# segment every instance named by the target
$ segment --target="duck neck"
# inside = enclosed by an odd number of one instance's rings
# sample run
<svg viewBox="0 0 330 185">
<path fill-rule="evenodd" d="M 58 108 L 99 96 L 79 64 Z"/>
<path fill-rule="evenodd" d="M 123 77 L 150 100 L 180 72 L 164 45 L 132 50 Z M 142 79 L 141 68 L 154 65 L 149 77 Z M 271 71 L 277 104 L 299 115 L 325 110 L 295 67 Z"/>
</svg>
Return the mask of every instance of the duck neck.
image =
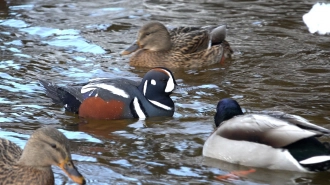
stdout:
<svg viewBox="0 0 330 185">
<path fill-rule="evenodd" d="M 142 85 L 141 85 L 137 88 L 139 89 L 141 93 L 143 93 L 145 97 L 149 102 L 158 107 L 162 108 L 166 110 L 173 110 L 174 108 L 174 103 L 170 97 L 170 93 L 162 92 L 164 93 L 152 93 L 152 91 L 150 91 L 144 90 L 144 86 Z M 143 84 L 145 83 L 140 83 Z"/>
<path fill-rule="evenodd" d="M 145 48 L 148 49 L 155 52 L 163 52 L 170 51 L 172 48 L 172 43 L 170 35 L 168 31 L 166 30 L 165 29 L 162 35 L 161 33 L 161 37 L 156 39 L 152 41 L 154 43 L 150 44 L 150 48 Z"/>
<path fill-rule="evenodd" d="M 162 95 L 164 96 L 160 96 L 150 97 L 151 98 L 146 97 L 151 103 L 158 107 L 162 108 L 166 110 L 173 110 L 174 108 L 174 103 L 168 95 Z"/>
<path fill-rule="evenodd" d="M 217 111 L 217 112 L 214 117 L 214 121 L 217 128 L 222 122 L 223 122 L 232 118 L 239 115 L 243 115 L 243 113 L 241 109 L 233 108 L 228 108 L 224 111 Z"/>
<path fill-rule="evenodd" d="M 167 51 L 171 50 L 172 46 L 172 42 L 171 41 L 170 35 L 168 34 L 166 39 L 164 39 L 164 41 L 161 45 L 161 46 L 158 51 Z"/>
<path fill-rule="evenodd" d="M 41 168 L 50 168 L 51 166 L 51 164 L 47 161 L 45 161 L 45 159 L 44 155 L 48 155 L 45 153 L 42 152 L 44 151 L 40 151 L 37 149 L 35 149 L 34 145 L 36 145 L 36 144 L 33 139 L 30 138 L 27 143 L 23 151 L 21 156 L 18 161 L 18 164 L 24 166 L 34 167 Z"/>
</svg>

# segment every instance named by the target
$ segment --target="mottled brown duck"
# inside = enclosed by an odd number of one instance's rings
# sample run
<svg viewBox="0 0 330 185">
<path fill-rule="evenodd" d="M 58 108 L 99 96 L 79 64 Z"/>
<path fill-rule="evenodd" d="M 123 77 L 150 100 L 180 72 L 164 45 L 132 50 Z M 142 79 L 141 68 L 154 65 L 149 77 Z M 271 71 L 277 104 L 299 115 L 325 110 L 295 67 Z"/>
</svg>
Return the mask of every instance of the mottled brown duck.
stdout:
<svg viewBox="0 0 330 185">
<path fill-rule="evenodd" d="M 44 127 L 38 129 L 32 134 L 23 150 L 14 143 L 6 139 L 0 138 L 0 185 L 54 185 L 54 175 L 50 165 L 55 165 L 59 167 L 75 182 L 79 184 L 85 184 L 85 180 L 74 165 L 71 159 L 69 140 L 58 130 L 52 127 Z"/>
<path fill-rule="evenodd" d="M 198 27 L 179 27 L 171 29 L 166 28 L 161 22 L 151 22 L 146 24 L 139 30 L 137 40 L 120 54 L 127 55 L 134 52 L 130 59 L 130 66 L 154 67 L 161 66 L 171 68 L 195 68 L 207 66 L 222 62 L 227 58 L 231 58 L 233 52 L 229 44 L 225 39 L 226 35 L 226 26 L 224 25 L 216 27 L 214 26 Z"/>
</svg>

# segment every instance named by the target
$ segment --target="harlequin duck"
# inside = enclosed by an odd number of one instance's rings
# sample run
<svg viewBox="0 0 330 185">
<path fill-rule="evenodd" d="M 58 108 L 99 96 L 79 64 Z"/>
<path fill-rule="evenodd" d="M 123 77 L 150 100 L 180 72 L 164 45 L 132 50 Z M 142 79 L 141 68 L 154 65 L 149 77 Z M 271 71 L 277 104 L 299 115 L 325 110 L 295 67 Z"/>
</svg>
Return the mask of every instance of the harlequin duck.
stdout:
<svg viewBox="0 0 330 185">
<path fill-rule="evenodd" d="M 166 116 L 173 116 L 174 112 L 174 103 L 170 97 L 170 95 L 177 85 L 174 77 L 171 71 L 168 69 L 160 67 L 156 67 L 147 72 L 139 85 L 138 82 L 122 78 L 112 79 L 94 79 L 89 81 L 88 83 L 63 86 L 62 87 L 50 82 L 43 80 L 39 80 L 41 84 L 45 89 L 47 95 L 52 99 L 54 103 L 64 106 L 67 111 L 77 113 L 81 117 L 97 119 L 123 119 L 136 118 L 143 119 L 147 117 Z"/>
</svg>

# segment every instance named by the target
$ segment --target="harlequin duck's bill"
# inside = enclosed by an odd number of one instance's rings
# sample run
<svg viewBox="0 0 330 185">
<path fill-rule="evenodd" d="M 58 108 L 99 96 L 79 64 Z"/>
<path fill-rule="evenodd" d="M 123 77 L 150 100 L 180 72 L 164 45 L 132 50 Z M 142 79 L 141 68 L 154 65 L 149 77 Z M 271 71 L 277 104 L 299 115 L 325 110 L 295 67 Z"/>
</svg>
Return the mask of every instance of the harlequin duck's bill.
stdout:
<svg viewBox="0 0 330 185">
<path fill-rule="evenodd" d="M 169 116 L 173 116 L 174 112 L 174 103 L 170 97 L 170 95 L 176 87 L 176 82 L 172 72 L 168 69 L 161 67 L 156 67 L 147 72 L 140 83 L 138 82 L 122 78 L 118 79 L 100 79 L 92 80 L 86 83 L 64 86 L 58 86 L 53 83 L 42 80 L 40 80 L 41 85 L 46 89 L 46 94 L 56 103 L 64 106 L 67 111 L 78 113 L 80 117 L 96 119 L 126 119 L 135 118 L 144 119 L 148 117 Z"/>
<path fill-rule="evenodd" d="M 305 119 L 301 117 L 280 112 L 275 112 L 255 114 L 244 114 L 241 109 L 240 105 L 234 100 L 230 99 L 223 99 L 218 103 L 214 119 L 215 123 L 218 128 L 206 141 L 203 147 L 203 155 L 208 157 L 217 159 L 232 163 L 255 167 L 283 170 L 306 172 L 325 171 L 330 169 L 330 151 L 329 144 L 322 143 L 317 138 L 324 135 L 330 135 L 330 130 L 311 123 Z"/>
<path fill-rule="evenodd" d="M 130 46 L 121 52 L 121 55 L 128 55 L 134 52 L 140 48 L 137 41 L 134 41 Z"/>
</svg>

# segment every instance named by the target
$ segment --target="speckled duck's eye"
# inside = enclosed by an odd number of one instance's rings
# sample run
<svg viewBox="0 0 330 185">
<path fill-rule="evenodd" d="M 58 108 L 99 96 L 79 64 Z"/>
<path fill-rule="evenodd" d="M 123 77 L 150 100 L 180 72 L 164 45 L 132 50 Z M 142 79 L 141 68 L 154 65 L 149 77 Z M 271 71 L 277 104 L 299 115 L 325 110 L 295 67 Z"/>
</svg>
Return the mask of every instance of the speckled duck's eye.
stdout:
<svg viewBox="0 0 330 185">
<path fill-rule="evenodd" d="M 51 144 L 51 147 L 55 149 L 57 148 L 56 144 Z"/>
</svg>

